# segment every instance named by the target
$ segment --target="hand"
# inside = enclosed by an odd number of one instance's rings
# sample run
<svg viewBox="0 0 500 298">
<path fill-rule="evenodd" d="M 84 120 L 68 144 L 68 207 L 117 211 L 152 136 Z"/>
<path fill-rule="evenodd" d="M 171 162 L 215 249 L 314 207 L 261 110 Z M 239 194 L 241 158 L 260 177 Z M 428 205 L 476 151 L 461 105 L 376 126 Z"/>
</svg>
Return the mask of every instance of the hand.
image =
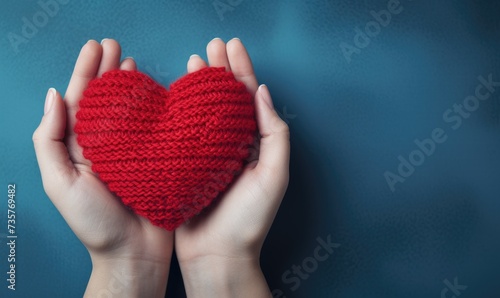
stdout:
<svg viewBox="0 0 500 298">
<path fill-rule="evenodd" d="M 121 48 L 115 40 L 105 39 L 101 45 L 91 39 L 82 49 L 77 61 L 63 102 L 60 94 L 51 88 L 48 92 L 42 120 L 33 135 L 34 146 L 42 177 L 44 189 L 51 200 L 71 228 L 88 250 L 93 264 L 92 274 L 86 291 L 85 296 L 112 295 L 119 297 L 164 297 L 173 246 L 173 233 L 152 225 L 148 220 L 132 213 L 114 196 L 92 171 L 90 162 L 83 157 L 81 148 L 77 143 L 73 129 L 76 120 L 75 115 L 78 108 L 78 103 L 89 81 L 112 69 L 136 70 L 134 59 L 126 59 L 120 63 Z M 128 279 L 135 278 L 136 283 Z"/>
<path fill-rule="evenodd" d="M 245 84 L 250 92 L 255 95 L 256 117 L 260 135 L 261 134 L 259 159 L 248 164 L 232 186 L 217 203 L 201 214 L 178 228 L 175 232 L 175 247 L 182 273 L 188 297 L 271 297 L 270 292 L 259 265 L 260 250 L 278 209 L 288 184 L 289 166 L 289 130 L 287 124 L 281 120 L 274 109 L 268 89 L 265 85 L 258 86 L 251 62 L 245 48 L 239 39 L 234 39 L 225 44 L 221 39 L 214 39 L 207 45 L 207 53 L 210 66 L 225 67 L 228 71 L 232 71 L 237 79 Z M 188 62 L 188 72 L 194 72 L 208 65 L 199 56 L 193 55 Z"/>
</svg>

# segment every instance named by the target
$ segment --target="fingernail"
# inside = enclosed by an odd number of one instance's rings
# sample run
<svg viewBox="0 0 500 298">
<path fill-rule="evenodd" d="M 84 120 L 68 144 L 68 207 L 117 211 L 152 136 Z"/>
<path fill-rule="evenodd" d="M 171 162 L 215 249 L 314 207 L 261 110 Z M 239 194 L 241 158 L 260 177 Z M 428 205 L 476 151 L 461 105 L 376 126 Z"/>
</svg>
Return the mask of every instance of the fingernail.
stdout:
<svg viewBox="0 0 500 298">
<path fill-rule="evenodd" d="M 135 60 L 133 57 L 129 56 L 127 57 L 125 57 L 124 60 L 129 59 L 136 61 Z"/>
<path fill-rule="evenodd" d="M 101 40 L 100 44 L 103 45 L 104 42 L 110 38 L 105 38 Z"/>
<path fill-rule="evenodd" d="M 48 113 L 50 111 L 54 101 L 56 94 L 56 90 L 53 88 L 49 88 L 48 93 L 47 91 L 46 99 L 44 107 L 44 115 Z"/>
<path fill-rule="evenodd" d="M 236 37 L 235 37 L 231 40 L 236 40 L 241 41 L 240 38 Z"/>
<path fill-rule="evenodd" d="M 198 57 L 200 57 L 200 56 L 196 54 L 192 54 L 189 58 L 190 59 Z"/>
<path fill-rule="evenodd" d="M 274 108 L 274 107 L 270 93 L 268 87 L 264 84 L 263 84 L 259 86 L 258 93 L 259 91 L 264 101 L 269 107 L 269 108 L 273 110 Z"/>
<path fill-rule="evenodd" d="M 213 38 L 212 41 L 219 40 L 223 40 L 221 38 L 217 37 L 215 38 Z"/>
</svg>

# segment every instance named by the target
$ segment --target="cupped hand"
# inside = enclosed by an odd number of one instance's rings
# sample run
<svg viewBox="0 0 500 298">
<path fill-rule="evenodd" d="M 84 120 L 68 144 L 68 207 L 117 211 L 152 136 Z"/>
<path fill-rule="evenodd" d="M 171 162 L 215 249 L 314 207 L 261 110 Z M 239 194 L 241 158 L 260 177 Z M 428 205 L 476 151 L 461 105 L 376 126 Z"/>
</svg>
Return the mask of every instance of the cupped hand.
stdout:
<svg viewBox="0 0 500 298">
<path fill-rule="evenodd" d="M 260 137 L 260 151 L 257 159 L 248 164 L 230 188 L 212 206 L 190 221 L 180 226 L 175 232 L 175 248 L 186 286 L 188 296 L 213 297 L 230 296 L 237 293 L 239 297 L 259 297 L 268 296 L 269 292 L 262 275 L 259 263 L 260 251 L 266 236 L 278 210 L 288 184 L 289 172 L 289 130 L 287 124 L 281 120 L 274 108 L 268 89 L 265 85 L 258 85 L 253 69 L 252 63 L 245 48 L 239 39 L 234 39 L 225 44 L 221 39 L 214 39 L 207 46 L 208 65 L 218 67 L 225 67 L 228 71 L 232 71 L 236 79 L 244 83 L 251 94 L 254 94 L 257 121 Z M 191 55 L 187 67 L 189 73 L 207 66 L 206 62 L 196 55 Z M 229 288 L 240 290 L 231 293 Z M 237 285 L 239 280 L 247 283 Z M 248 286 L 248 292 L 243 289 Z M 226 292 L 220 288 L 226 288 Z"/>
<path fill-rule="evenodd" d="M 107 39 L 100 44 L 92 40 L 83 46 L 75 66 L 70 82 L 63 101 L 58 91 L 50 89 L 47 95 L 42 121 L 32 136 L 42 177 L 44 189 L 51 200 L 73 231 L 89 251 L 93 264 L 93 272 L 87 290 L 89 296 L 108 290 L 105 285 L 99 285 L 107 274 L 115 274 L 110 270 L 117 270 L 130 276 L 148 274 L 150 280 L 156 280 L 159 289 L 149 292 L 148 297 L 163 297 L 173 248 L 173 233 L 152 225 L 148 220 L 136 215 L 126 208 L 107 188 L 92 171 L 90 162 L 83 157 L 81 148 L 78 144 L 73 129 L 75 124 L 79 101 L 89 81 L 112 69 L 135 70 L 136 65 L 133 59 L 128 58 L 120 62 L 121 50 L 119 45 L 115 40 Z M 132 296 L 132 291 L 124 290 L 116 296 L 125 297 L 126 292 Z"/>
</svg>

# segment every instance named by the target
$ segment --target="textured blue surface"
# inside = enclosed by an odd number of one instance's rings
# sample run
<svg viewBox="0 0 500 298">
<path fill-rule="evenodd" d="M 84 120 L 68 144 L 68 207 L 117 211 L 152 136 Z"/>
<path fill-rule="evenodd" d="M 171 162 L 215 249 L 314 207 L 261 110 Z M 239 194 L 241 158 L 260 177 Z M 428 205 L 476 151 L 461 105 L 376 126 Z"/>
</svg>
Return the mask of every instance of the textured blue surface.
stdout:
<svg viewBox="0 0 500 298">
<path fill-rule="evenodd" d="M 64 93 L 80 48 L 89 39 L 115 38 L 121 42 L 124 56 L 134 56 L 140 68 L 165 85 L 184 74 L 187 57 L 195 52 L 204 55 L 205 44 L 216 35 L 226 40 L 237 35 L 246 44 L 253 59 L 259 80 L 270 87 L 276 106 L 291 127 L 292 157 L 290 187 L 262 253 L 262 266 L 271 288 L 287 297 L 453 297 L 444 280 L 467 286 L 459 297 L 500 297 L 500 88 L 465 118 L 444 118 L 442 114 L 475 93 L 479 75 L 500 82 L 500 3 L 496 1 L 402 1 L 397 8 L 391 6 L 394 0 L 358 1 L 211 1 L 61 1 L 60 9 L 54 16 L 38 19 L 41 29 L 17 46 L 8 41 L 10 32 L 22 36 L 23 17 L 30 20 L 43 9 L 36 1 L 3 1 L 0 5 L 0 216 L 0 272 L 7 271 L 6 218 L 6 188 L 9 181 L 18 185 L 17 291 L 8 291 L 5 273 L 0 280 L 0 297 L 77 297 L 82 295 L 91 269 L 88 254 L 43 192 L 31 140 L 32 133 L 40 121 L 46 89 L 53 86 Z M 403 183 L 397 183 L 393 193 L 383 175 L 387 171 L 397 174 L 400 154 L 406 160 L 418 148 L 414 141 L 432 138 L 432 131 L 440 127 L 447 138 L 424 160 Z M 327 240 L 340 244 L 325 261 L 313 261 L 319 238 Z M 367 23 L 373 37 L 368 41 L 358 36 L 359 47 L 348 62 L 340 46 L 355 46 L 356 28 L 364 31 Z M 388 25 L 376 27 L 370 12 L 388 9 L 388 4 L 394 12 Z M 183 297 L 179 268 L 173 269 L 168 292 L 174 297 Z M 304 266 L 311 272 L 293 273 L 293 265 Z M 219 13 L 213 4 L 226 3 L 228 10 Z"/>
</svg>

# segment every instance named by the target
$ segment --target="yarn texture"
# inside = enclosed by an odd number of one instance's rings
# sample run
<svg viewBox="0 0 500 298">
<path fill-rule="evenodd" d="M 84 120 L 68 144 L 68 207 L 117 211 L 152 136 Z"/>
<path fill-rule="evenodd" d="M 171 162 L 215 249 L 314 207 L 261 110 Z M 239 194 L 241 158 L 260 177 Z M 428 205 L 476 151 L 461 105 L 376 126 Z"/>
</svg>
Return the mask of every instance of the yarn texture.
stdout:
<svg viewBox="0 0 500 298">
<path fill-rule="evenodd" d="M 92 163 L 92 169 L 107 186 L 122 202 L 136 213 L 149 219 L 154 225 L 172 230 L 199 213 L 226 190 L 237 174 L 241 171 L 255 137 L 256 129 L 253 100 L 245 85 L 235 79 L 233 74 L 222 68 L 207 67 L 196 72 L 186 75 L 170 85 L 169 91 L 141 72 L 116 70 L 105 73 L 102 77 L 92 80 L 83 94 L 76 117 L 77 121 L 74 128 L 78 143 L 83 149 L 83 156 Z"/>
</svg>

